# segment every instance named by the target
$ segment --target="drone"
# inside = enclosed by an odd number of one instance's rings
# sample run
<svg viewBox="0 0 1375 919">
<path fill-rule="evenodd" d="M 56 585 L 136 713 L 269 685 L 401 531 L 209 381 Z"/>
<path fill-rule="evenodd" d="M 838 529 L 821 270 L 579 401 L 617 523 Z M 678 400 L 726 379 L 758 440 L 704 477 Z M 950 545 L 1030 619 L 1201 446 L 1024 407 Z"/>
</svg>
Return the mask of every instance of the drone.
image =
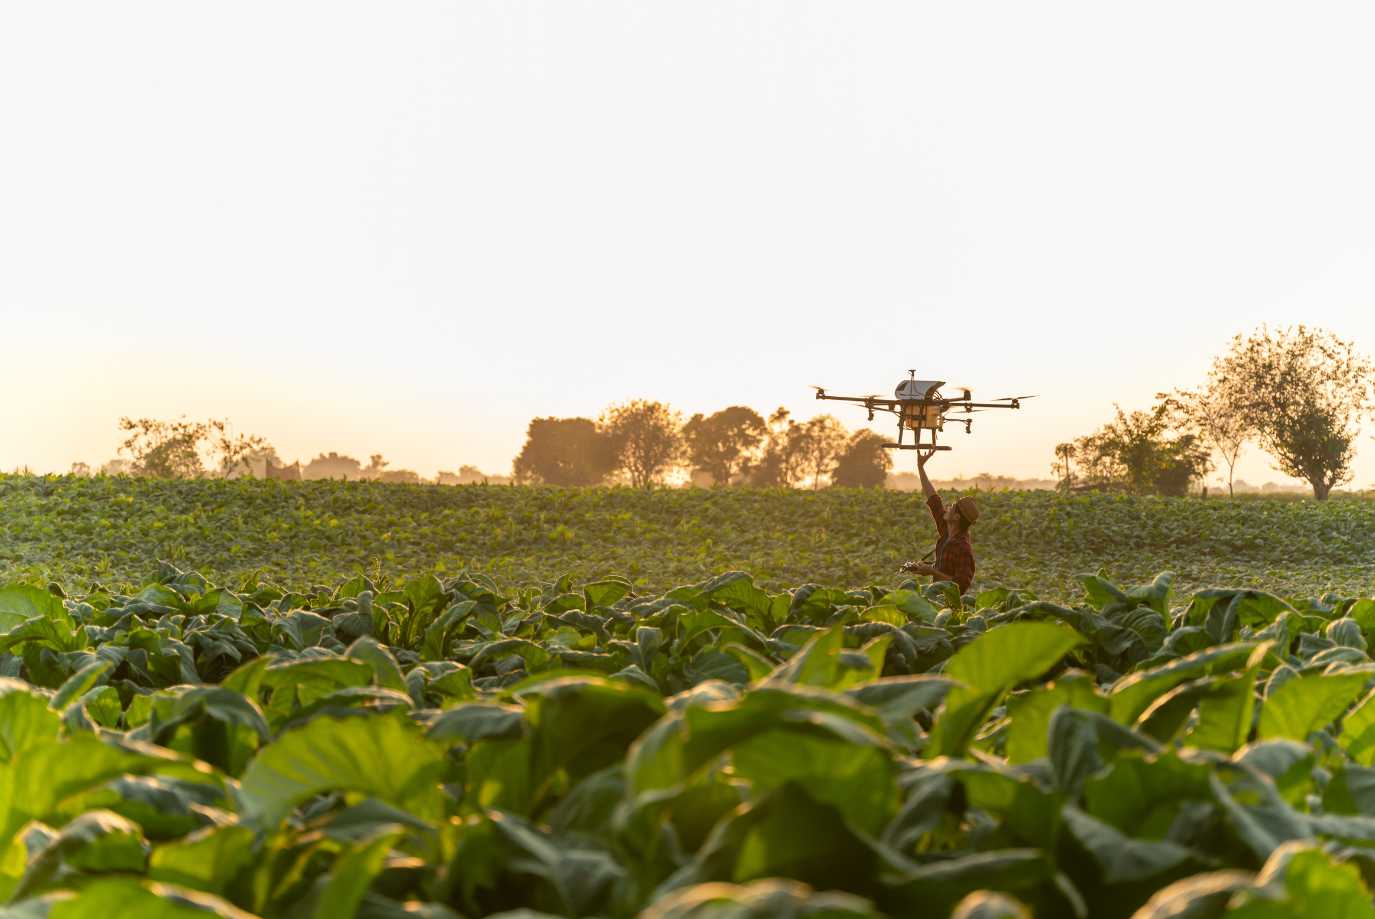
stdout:
<svg viewBox="0 0 1375 919">
<path fill-rule="evenodd" d="M 831 395 L 822 387 L 813 386 L 818 400 L 846 401 L 862 405 L 868 412 L 868 421 L 874 421 L 875 412 L 886 412 L 898 416 L 898 442 L 882 445 L 887 449 L 949 451 L 951 446 L 936 444 L 937 432 L 943 432 L 947 421 L 953 424 L 964 423 L 969 434 L 974 419 L 949 416 L 970 414 L 991 409 L 1020 409 L 1020 401 L 1036 396 L 1005 397 L 985 402 L 975 402 L 968 387 L 955 387 L 962 395 L 956 398 L 946 398 L 939 390 L 947 384 L 943 381 L 915 380 L 915 370 L 909 370 L 910 379 L 898 383 L 893 399 L 879 396 L 847 396 Z M 903 443 L 904 431 L 912 431 L 914 443 Z M 922 442 L 923 431 L 929 432 L 929 442 Z"/>
</svg>

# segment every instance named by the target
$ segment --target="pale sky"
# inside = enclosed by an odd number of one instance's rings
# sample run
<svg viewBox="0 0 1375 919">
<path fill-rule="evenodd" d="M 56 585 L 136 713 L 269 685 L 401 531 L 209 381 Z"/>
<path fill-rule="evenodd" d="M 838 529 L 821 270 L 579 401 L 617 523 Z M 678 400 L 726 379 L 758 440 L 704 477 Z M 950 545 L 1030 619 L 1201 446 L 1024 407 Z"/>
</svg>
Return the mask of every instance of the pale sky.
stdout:
<svg viewBox="0 0 1375 919">
<path fill-rule="evenodd" d="M 466 463 L 506 474 L 532 416 L 594 416 L 611 401 L 660 398 L 690 415 L 737 404 L 815 414 L 809 383 L 865 393 L 888 393 L 910 368 L 993 397 L 1040 393 L 1018 413 L 985 413 L 932 468 L 941 477 L 980 472 L 1046 477 L 1054 447 L 1173 387 L 1196 385 L 1232 334 L 1266 323 L 1322 325 L 1375 354 L 1375 9 L 1368 4 L 1178 3 L 791 3 L 4 4 L 0 17 L 0 467 L 60 471 L 114 457 L 119 416 L 223 418 L 268 438 L 288 462 L 333 450 L 431 474 Z M 1355 485 L 1375 484 L 1375 425 L 1366 425 Z M 1284 479 L 1253 449 L 1237 473 L 1256 484 Z M 861 410 L 825 405 L 850 427 L 864 423 Z"/>
</svg>

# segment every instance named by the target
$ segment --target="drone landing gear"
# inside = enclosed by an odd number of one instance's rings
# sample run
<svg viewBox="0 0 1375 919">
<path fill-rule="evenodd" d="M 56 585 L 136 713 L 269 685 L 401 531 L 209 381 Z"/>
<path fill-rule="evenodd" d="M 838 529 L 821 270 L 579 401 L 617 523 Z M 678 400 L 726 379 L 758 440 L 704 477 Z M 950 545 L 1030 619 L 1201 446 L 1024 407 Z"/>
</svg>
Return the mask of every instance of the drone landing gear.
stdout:
<svg viewBox="0 0 1375 919">
<path fill-rule="evenodd" d="M 950 451 L 952 447 L 936 444 L 936 430 L 932 428 L 917 428 L 913 431 L 915 443 L 903 443 L 905 427 L 900 416 L 898 424 L 898 438 L 896 443 L 884 443 L 883 448 L 887 449 L 941 451 Z M 930 443 L 921 443 L 921 433 L 923 429 L 930 430 Z"/>
</svg>

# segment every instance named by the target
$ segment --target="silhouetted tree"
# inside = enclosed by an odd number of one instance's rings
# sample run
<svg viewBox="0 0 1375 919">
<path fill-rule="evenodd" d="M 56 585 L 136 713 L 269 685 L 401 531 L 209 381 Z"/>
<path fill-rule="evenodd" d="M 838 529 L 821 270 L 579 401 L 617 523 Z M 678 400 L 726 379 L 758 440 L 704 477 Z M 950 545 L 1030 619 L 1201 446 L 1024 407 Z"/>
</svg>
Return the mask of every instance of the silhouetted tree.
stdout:
<svg viewBox="0 0 1375 919">
<path fill-rule="evenodd" d="M 159 479 L 198 478 L 208 475 L 204 458 L 212 459 L 212 474 L 224 477 L 249 473 L 252 460 L 276 456 L 275 449 L 260 435 L 233 435 L 229 420 L 211 420 L 207 422 L 187 422 L 184 415 L 179 420 L 170 422 L 145 418 L 135 420 L 125 417 L 120 419 L 120 429 L 129 435 L 121 444 L 117 453 L 129 453 L 135 474 Z"/>
<path fill-rule="evenodd" d="M 681 414 L 667 405 L 656 401 L 633 400 L 608 407 L 599 418 L 601 430 L 608 439 L 615 458 L 614 470 L 625 473 L 634 487 L 641 487 L 661 479 L 665 473 L 680 467 L 686 458 Z"/>
<path fill-rule="evenodd" d="M 139 475 L 158 479 L 197 478 L 203 476 L 206 470 L 200 456 L 200 445 L 207 435 L 206 426 L 198 422 L 186 422 L 184 414 L 180 420 L 170 422 L 145 418 L 134 420 L 127 417 L 120 418 L 120 429 L 130 435 L 122 442 L 117 452 L 129 454 Z"/>
<path fill-rule="evenodd" d="M 1309 329 L 1303 326 L 1270 332 L 1264 325 L 1249 336 L 1235 335 L 1228 353 L 1216 360 L 1213 372 L 1231 404 L 1238 410 L 1246 424 L 1257 432 L 1262 447 L 1274 457 L 1279 471 L 1310 483 L 1316 500 L 1326 500 L 1333 487 L 1350 481 L 1359 419 L 1372 409 L 1370 386 L 1375 367 L 1351 345 L 1324 329 Z"/>
<path fill-rule="evenodd" d="M 1084 483 L 1077 488 L 1110 491 L 1124 491 L 1133 494 L 1185 495 L 1191 483 L 1203 477 L 1210 468 L 1210 454 L 1205 445 L 1192 433 L 1170 436 L 1170 417 L 1168 405 L 1162 402 L 1149 411 L 1135 411 L 1128 415 L 1116 406 L 1117 418 L 1092 434 L 1076 439 L 1072 453 L 1075 463 L 1074 471 Z"/>
<path fill-rule="evenodd" d="M 802 454 L 802 426 L 791 418 L 788 410 L 781 407 L 768 418 L 768 432 L 761 455 L 744 469 L 752 486 L 765 488 L 776 487 L 796 487 L 801 484 L 803 475 Z"/>
<path fill-rule="evenodd" d="M 533 418 L 527 430 L 527 440 L 513 464 L 516 479 L 561 486 L 581 486 L 602 484 L 615 467 L 615 456 L 610 440 L 590 418 L 557 418 Z"/>
<path fill-rule="evenodd" d="M 893 466 L 892 454 L 882 446 L 888 441 L 885 437 L 867 428 L 862 428 L 852 433 L 831 474 L 831 485 L 841 487 L 876 488 L 883 487 Z"/>
<path fill-rule="evenodd" d="M 359 480 L 362 476 L 362 464 L 355 458 L 332 451 L 328 455 L 321 453 L 302 467 L 302 478 L 307 479 L 330 479 L 338 477 L 349 480 Z"/>
<path fill-rule="evenodd" d="M 799 449 L 801 464 L 805 478 L 810 480 L 812 489 L 818 489 L 823 478 L 830 475 L 846 445 L 847 431 L 841 422 L 829 413 L 814 417 L 800 426 L 801 434 Z"/>
<path fill-rule="evenodd" d="M 699 470 L 709 473 L 718 484 L 727 485 L 749 465 L 768 431 L 765 420 L 752 409 L 741 406 L 732 406 L 705 417 L 700 413 L 694 414 L 684 427 L 683 432 L 688 448 L 688 461 Z"/>
<path fill-rule="evenodd" d="M 1231 396 L 1224 382 L 1215 371 L 1204 386 L 1197 390 L 1176 390 L 1174 395 L 1160 394 L 1156 398 L 1164 400 L 1175 420 L 1175 426 L 1195 433 L 1201 441 L 1221 456 L 1228 467 L 1229 496 L 1233 495 L 1234 466 L 1246 443 L 1253 437 L 1255 432 Z"/>
<path fill-rule="evenodd" d="M 1066 442 L 1057 445 L 1055 449 L 1056 460 L 1051 467 L 1059 482 L 1056 489 L 1069 493 L 1073 488 L 1072 461 L 1076 458 L 1077 448 L 1074 443 Z"/>
<path fill-rule="evenodd" d="M 279 459 L 274 448 L 260 435 L 233 433 L 232 425 L 226 420 L 212 420 L 206 424 L 206 434 L 211 444 L 212 450 L 218 458 L 218 472 L 222 478 L 232 478 L 238 475 L 251 475 L 253 462 L 268 462 Z"/>
</svg>

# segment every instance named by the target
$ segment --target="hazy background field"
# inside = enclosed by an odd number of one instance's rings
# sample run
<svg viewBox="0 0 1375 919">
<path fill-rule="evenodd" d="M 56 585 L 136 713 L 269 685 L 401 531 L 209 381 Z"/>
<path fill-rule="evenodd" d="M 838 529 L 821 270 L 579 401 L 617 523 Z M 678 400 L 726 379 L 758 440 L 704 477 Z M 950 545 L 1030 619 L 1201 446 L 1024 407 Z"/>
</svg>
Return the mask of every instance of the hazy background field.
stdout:
<svg viewBox="0 0 1375 919">
<path fill-rule="evenodd" d="M 746 570 L 771 591 L 811 582 L 848 588 L 872 583 L 893 586 L 905 580 L 895 569 L 933 547 L 935 530 L 919 495 L 880 489 L 656 489 L 406 485 L 369 482 L 156 481 L 143 479 L 0 476 L 0 579 L 52 579 L 72 586 L 138 584 L 162 558 L 234 586 L 252 572 L 297 591 L 376 570 L 395 578 L 422 573 L 482 572 L 509 586 L 531 586 L 570 572 L 588 578 L 614 573 L 631 578 L 641 591 L 663 591 L 733 569 Z M 1044 599 L 1076 600 L 1083 596 L 1074 576 L 1104 568 L 1117 583 L 1143 583 L 1166 569 L 1177 573 L 1182 596 L 1201 587 L 1251 586 L 1288 596 L 1371 595 L 1375 562 L 1375 501 L 1343 499 L 1320 502 L 1255 497 L 1214 500 L 1005 491 L 976 493 L 985 513 L 972 533 L 979 568 L 974 587 L 1031 585 Z"/>
</svg>

